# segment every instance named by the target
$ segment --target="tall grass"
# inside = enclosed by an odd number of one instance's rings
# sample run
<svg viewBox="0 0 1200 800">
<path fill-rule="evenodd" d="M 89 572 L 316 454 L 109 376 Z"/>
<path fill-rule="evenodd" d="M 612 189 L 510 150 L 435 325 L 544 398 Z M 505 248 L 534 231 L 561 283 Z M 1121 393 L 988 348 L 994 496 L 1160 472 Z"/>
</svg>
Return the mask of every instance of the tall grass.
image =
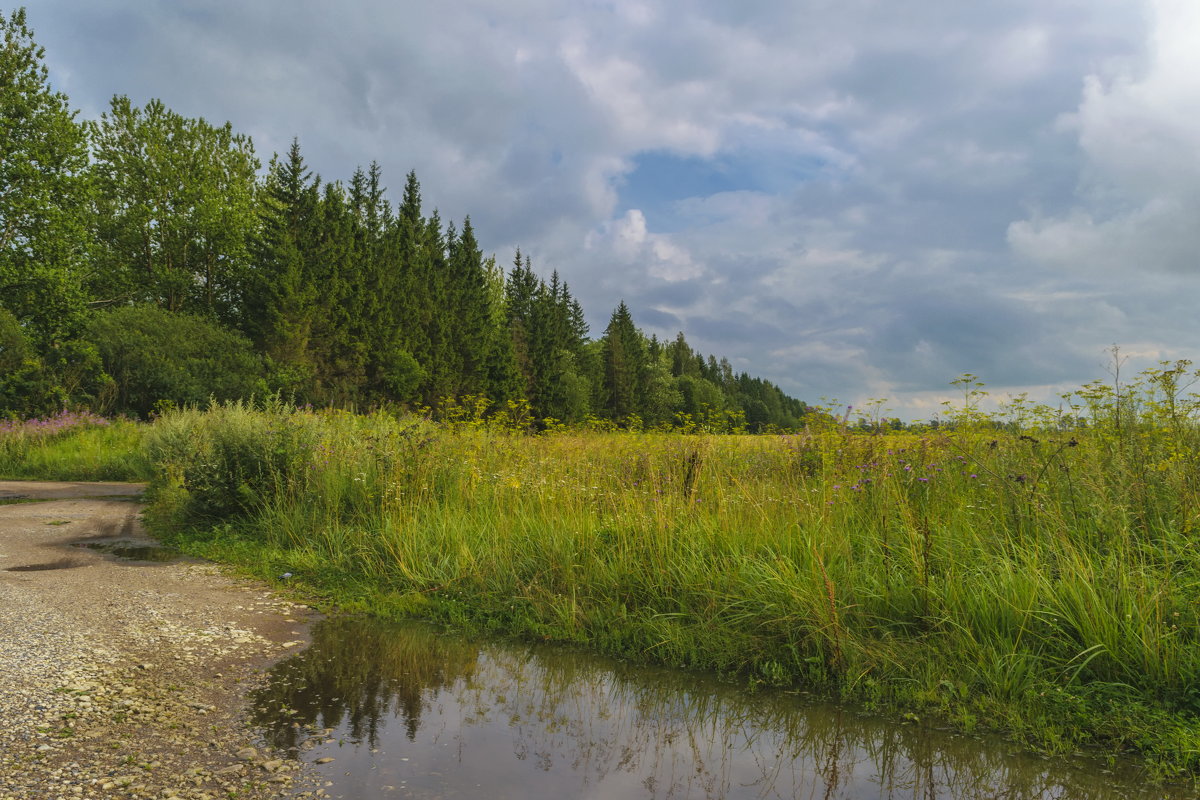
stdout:
<svg viewBox="0 0 1200 800">
<path fill-rule="evenodd" d="M 1128 395 L 1118 405 L 1120 425 L 1095 412 L 1086 426 L 1000 425 L 971 409 L 956 431 L 870 435 L 836 426 L 792 436 L 751 437 L 562 432 L 535 438 L 480 424 L 436 425 L 424 420 L 229 405 L 167 414 L 148 432 L 146 448 L 159 473 L 154 512 L 162 530 L 187 521 L 196 550 L 239 560 L 266 575 L 291 572 L 302 584 L 376 613 L 424 616 L 531 637 L 575 641 L 631 658 L 720 671 L 759 683 L 794 686 L 946 720 L 962 728 L 1001 727 L 1046 750 L 1063 751 L 1086 745 L 1139 749 L 1160 774 L 1200 774 L 1200 557 L 1194 545 L 1200 503 L 1200 429 L 1145 402 L 1131 416 Z"/>
<path fill-rule="evenodd" d="M 0 479 L 148 481 L 151 477 L 150 464 L 141 455 L 140 442 L 145 426 L 126 420 L 111 421 L 91 414 L 65 411 L 51 417 L 27 420 L 0 420 Z"/>
</svg>

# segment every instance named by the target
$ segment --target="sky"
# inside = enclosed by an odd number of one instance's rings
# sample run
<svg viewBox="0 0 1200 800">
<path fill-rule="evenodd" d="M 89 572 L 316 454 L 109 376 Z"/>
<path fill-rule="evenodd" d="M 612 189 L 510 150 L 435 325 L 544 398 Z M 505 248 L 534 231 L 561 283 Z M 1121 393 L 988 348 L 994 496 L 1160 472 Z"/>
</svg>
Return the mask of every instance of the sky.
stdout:
<svg viewBox="0 0 1200 800">
<path fill-rule="evenodd" d="M 682 330 L 690 343 L 813 404 L 825 400 L 861 407 L 875 398 L 902 419 L 929 419 L 959 393 L 949 383 L 965 372 L 979 376 L 995 401 L 1020 394 L 1056 405 L 1059 394 L 1108 374 L 1106 348 L 1120 345 L 1127 374 L 1160 361 L 1200 357 L 1200 223 L 1200 4 L 1190 0 L 682 0 L 461 0 L 453 4 L 428 0 L 104 0 L 29 0 L 28 15 L 56 88 L 66 93 L 83 118 L 97 118 L 115 93 L 141 104 L 157 97 L 173 110 L 249 133 L 263 162 L 298 138 L 308 164 L 326 180 L 347 179 L 356 167 L 377 160 L 396 199 L 409 169 L 420 178 L 426 207 L 457 221 L 469 214 L 483 247 L 505 265 L 518 245 L 544 277 L 558 269 L 585 308 L 595 337 L 623 299 L 645 333 L 670 338 Z"/>
</svg>

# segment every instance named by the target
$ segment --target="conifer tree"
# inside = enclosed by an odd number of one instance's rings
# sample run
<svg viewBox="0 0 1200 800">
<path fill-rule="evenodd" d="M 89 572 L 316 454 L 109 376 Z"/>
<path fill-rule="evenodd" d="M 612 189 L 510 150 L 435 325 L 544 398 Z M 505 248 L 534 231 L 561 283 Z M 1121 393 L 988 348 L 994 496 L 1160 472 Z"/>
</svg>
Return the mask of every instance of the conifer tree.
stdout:
<svg viewBox="0 0 1200 800">
<path fill-rule="evenodd" d="M 523 257 L 518 247 L 515 255 L 513 267 L 508 275 L 505 287 L 505 306 L 507 323 L 512 340 L 512 350 L 521 379 L 522 395 L 532 400 L 536 390 L 536 381 L 533 358 L 534 342 L 534 307 L 540 282 L 534 273 L 528 256 Z"/>
<path fill-rule="evenodd" d="M 260 197 L 260 229 L 252 247 L 254 263 L 242 300 L 243 328 L 272 364 L 276 385 L 305 395 L 310 390 L 315 369 L 310 344 L 316 317 L 326 305 L 317 301 L 318 286 L 329 292 L 329 281 L 318 281 L 311 264 L 315 249 L 313 238 L 319 199 L 317 186 L 304 163 L 297 140 L 293 140 L 286 159 L 272 158 Z"/>
<path fill-rule="evenodd" d="M 381 340 L 375 355 L 387 378 L 392 399 L 408 402 L 415 401 L 427 390 L 433 349 L 430 334 L 432 264 L 430 252 L 438 247 L 432 240 L 440 238 L 440 230 L 435 234 L 422 215 L 422 202 L 420 188 L 415 172 L 409 171 L 401 203 L 389 225 L 387 256 L 390 280 L 382 293 L 393 312 L 386 343 Z"/>
<path fill-rule="evenodd" d="M 602 359 L 603 373 L 602 394 L 604 401 L 604 409 L 611 418 L 621 420 L 641 412 L 644 395 L 643 382 L 645 378 L 646 356 L 642 336 L 635 326 L 627 306 L 622 300 L 611 317 L 602 340 Z"/>
<path fill-rule="evenodd" d="M 341 407 L 362 402 L 367 370 L 367 344 L 362 334 L 361 323 L 367 303 L 362 277 L 356 221 L 343 189 L 338 183 L 328 183 L 324 188 L 314 229 L 312 265 L 314 281 L 320 289 L 321 313 L 315 314 L 312 342 L 316 365 L 315 392 L 325 402 Z"/>
<path fill-rule="evenodd" d="M 518 401 L 524 398 L 523 382 L 514 348 L 514 340 L 508 317 L 505 273 L 496 263 L 494 258 L 489 258 L 485 265 L 485 272 L 490 319 L 483 368 L 482 385 L 483 393 L 495 406 L 500 407 L 511 401 Z"/>
<path fill-rule="evenodd" d="M 450 321 L 450 297 L 448 257 L 449 246 L 448 233 L 443 231 L 440 215 L 435 208 L 426 221 L 419 255 L 425 273 L 420 279 L 424 285 L 423 302 L 418 323 L 425 332 L 426 350 L 417 354 L 418 361 L 426 367 L 427 379 L 422 389 L 424 404 L 436 408 L 443 397 L 454 397 L 461 369 L 457 353 L 452 344 L 454 323 Z"/>
<path fill-rule="evenodd" d="M 445 306 L 440 310 L 446 322 L 449 345 L 446 356 L 458 370 L 459 377 L 451 393 L 455 395 L 475 395 L 484 392 L 484 369 L 492 320 L 483 256 L 469 217 L 464 220 L 462 232 L 448 237 L 447 285 Z"/>
</svg>

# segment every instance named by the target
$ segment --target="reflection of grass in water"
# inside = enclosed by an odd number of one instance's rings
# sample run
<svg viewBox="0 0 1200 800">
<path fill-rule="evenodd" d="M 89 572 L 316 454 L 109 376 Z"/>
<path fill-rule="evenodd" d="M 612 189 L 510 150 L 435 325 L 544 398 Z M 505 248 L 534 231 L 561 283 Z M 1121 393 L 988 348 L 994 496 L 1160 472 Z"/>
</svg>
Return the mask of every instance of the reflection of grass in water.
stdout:
<svg viewBox="0 0 1200 800">
<path fill-rule="evenodd" d="M 804 704 L 772 691 L 749 693 L 691 675 L 603 662 L 582 654 L 490 647 L 471 684 L 457 689 L 460 706 L 486 708 L 500 686 L 505 697 L 493 713 L 524 721 L 514 728 L 521 753 L 551 753 L 581 769 L 591 769 L 596 781 L 612 770 L 655 776 L 676 776 L 677 785 L 658 787 L 687 797 L 702 788 L 705 797 L 722 797 L 734 789 L 735 766 L 747 764 L 745 751 L 752 749 L 759 776 L 752 784 L 755 796 L 837 796 L 854 780 L 862 781 L 864 768 L 875 784 L 891 788 L 898 796 L 976 798 L 1002 796 L 1015 800 L 1053 797 L 1128 798 L 1129 788 L 1107 791 L 1091 774 L 1048 768 L 1042 760 L 1014 758 L 996 743 L 946 737 L 914 725 L 897 725 L 862 717 L 842 707 Z"/>
<path fill-rule="evenodd" d="M 272 668 L 270 682 L 252 696 L 252 721 L 268 730 L 273 745 L 284 748 L 296 745 L 299 731 L 290 724 L 297 721 L 304 728 L 347 726 L 351 738 L 376 745 L 380 723 L 392 717 L 400 717 L 412 738 L 420 724 L 423 691 L 441 689 L 473 671 L 478 650 L 460 641 L 414 630 L 408 635 L 393 635 L 393 627 L 381 622 L 354 618 L 324 620 L 314 628 L 312 646 Z"/>
<path fill-rule="evenodd" d="M 124 560 L 166 563 L 180 559 L 180 553 L 172 549 L 153 544 L 126 542 L 85 542 L 76 544 L 77 547 L 98 551 Z"/>
<path fill-rule="evenodd" d="M 359 619 L 329 620 L 315 628 L 313 647 L 273 669 L 269 685 L 255 694 L 255 722 L 269 728 L 272 745 L 291 747 L 304 729 L 345 726 L 351 738 L 382 747 L 382 727 L 397 717 L 410 740 L 417 737 L 425 704 L 451 694 L 466 723 L 506 722 L 513 758 L 534 760 L 542 769 L 565 765 L 591 786 L 613 773 L 626 773 L 650 782 L 668 796 L 843 796 L 853 782 L 867 779 L 901 797 L 1003 797 L 1018 800 L 1052 797 L 1128 798 L 1128 789 L 1108 791 L 1091 775 L 1048 768 L 1043 760 L 1010 758 L 997 744 L 934 735 L 918 726 L 887 725 L 832 706 L 803 706 L 773 691 L 748 694 L 713 681 L 668 670 L 638 668 L 560 649 L 474 644 L 420 626 L 395 626 Z M 745 771 L 750 764 L 757 775 L 747 782 Z"/>
<path fill-rule="evenodd" d="M 44 502 L 49 502 L 49 500 L 42 498 L 34 498 L 26 496 L 0 496 L 0 506 L 5 505 L 26 504 Z"/>
</svg>

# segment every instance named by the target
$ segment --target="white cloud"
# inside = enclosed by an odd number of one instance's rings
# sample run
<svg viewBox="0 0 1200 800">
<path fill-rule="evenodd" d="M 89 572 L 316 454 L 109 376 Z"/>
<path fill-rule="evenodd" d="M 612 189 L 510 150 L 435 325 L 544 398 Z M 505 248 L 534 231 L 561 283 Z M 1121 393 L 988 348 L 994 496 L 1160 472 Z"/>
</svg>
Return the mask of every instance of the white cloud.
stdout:
<svg viewBox="0 0 1200 800">
<path fill-rule="evenodd" d="M 1051 35 L 1044 26 L 1030 25 L 1016 28 L 1001 35 L 987 49 L 984 59 L 988 72 L 999 79 L 1009 83 L 1022 83 L 1037 78 L 1050 65 L 1051 47 Z"/>
<path fill-rule="evenodd" d="M 686 249 L 676 244 L 669 235 L 649 233 L 645 217 L 641 210 L 631 208 L 624 216 L 589 233 L 585 241 L 585 247 L 618 257 L 623 265 L 645 273 L 653 278 L 671 283 L 697 279 L 705 272 L 692 258 Z"/>
</svg>

